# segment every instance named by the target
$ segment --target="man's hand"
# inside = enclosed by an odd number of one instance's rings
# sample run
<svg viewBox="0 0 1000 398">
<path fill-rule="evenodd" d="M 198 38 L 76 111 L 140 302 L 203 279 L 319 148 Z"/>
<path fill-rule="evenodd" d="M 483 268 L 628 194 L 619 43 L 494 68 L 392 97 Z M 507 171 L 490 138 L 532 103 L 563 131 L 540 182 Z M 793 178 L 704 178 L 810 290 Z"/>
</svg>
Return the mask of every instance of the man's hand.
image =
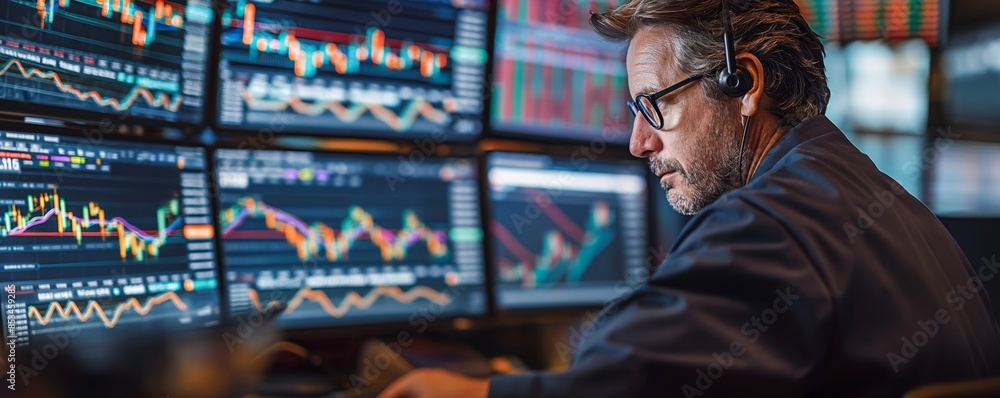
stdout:
<svg viewBox="0 0 1000 398">
<path fill-rule="evenodd" d="M 378 398 L 487 398 L 489 387 L 489 379 L 473 379 L 447 371 L 439 369 L 418 369 L 410 372 L 393 383 L 380 394 Z"/>
</svg>

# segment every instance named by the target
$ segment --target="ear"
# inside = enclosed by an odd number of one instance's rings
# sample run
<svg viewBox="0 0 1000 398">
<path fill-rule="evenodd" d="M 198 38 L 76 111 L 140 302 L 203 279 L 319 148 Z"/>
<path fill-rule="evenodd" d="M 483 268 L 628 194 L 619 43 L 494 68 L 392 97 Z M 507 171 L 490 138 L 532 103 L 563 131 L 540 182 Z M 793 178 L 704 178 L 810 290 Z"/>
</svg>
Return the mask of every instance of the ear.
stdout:
<svg viewBox="0 0 1000 398">
<path fill-rule="evenodd" d="M 736 56 L 737 64 L 745 68 L 749 73 L 752 79 L 753 84 L 750 90 L 744 96 L 740 98 L 741 110 L 741 116 L 755 116 L 763 108 L 765 74 L 763 66 L 760 60 L 755 55 L 748 53 L 742 53 Z"/>
</svg>

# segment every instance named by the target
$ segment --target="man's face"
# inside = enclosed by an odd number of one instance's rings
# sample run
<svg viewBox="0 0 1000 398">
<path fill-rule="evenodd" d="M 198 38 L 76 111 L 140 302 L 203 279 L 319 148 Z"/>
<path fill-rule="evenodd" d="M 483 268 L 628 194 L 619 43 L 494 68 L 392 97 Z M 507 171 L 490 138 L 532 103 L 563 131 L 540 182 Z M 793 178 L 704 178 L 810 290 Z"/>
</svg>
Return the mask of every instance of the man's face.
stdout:
<svg viewBox="0 0 1000 398">
<path fill-rule="evenodd" d="M 640 114 L 635 117 L 629 150 L 635 156 L 649 159 L 651 170 L 657 175 L 671 205 L 682 214 L 693 215 L 725 193 L 740 186 L 739 157 L 740 144 L 738 139 L 742 126 L 736 100 L 722 102 L 707 98 L 699 83 L 695 82 L 661 98 L 658 105 L 663 118 L 663 127 L 657 131 Z M 666 27 L 651 27 L 638 32 L 630 42 L 626 61 L 631 96 L 654 93 L 688 77 L 673 65 L 685 60 L 672 60 L 672 30 Z"/>
</svg>

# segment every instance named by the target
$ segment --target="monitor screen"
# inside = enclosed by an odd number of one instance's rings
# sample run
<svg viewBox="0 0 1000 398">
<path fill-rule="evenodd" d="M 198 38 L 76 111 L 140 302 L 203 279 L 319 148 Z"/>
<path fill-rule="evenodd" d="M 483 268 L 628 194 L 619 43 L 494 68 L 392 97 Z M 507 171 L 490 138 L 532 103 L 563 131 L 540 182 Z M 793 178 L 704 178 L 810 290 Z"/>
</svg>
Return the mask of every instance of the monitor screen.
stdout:
<svg viewBox="0 0 1000 398">
<path fill-rule="evenodd" d="M 326 1 L 304 0 L 228 0 L 222 20 L 219 104 L 218 123 L 220 127 L 239 129 L 272 129 L 274 133 L 295 132 L 329 135 L 407 139 L 422 136 L 438 136 L 453 139 L 474 139 L 481 131 L 487 54 L 486 49 L 488 0 L 447 1 L 433 0 Z"/>
<path fill-rule="evenodd" d="M 213 19 L 212 0 L 125 0 L 117 1 L 45 0 L 7 0 L 0 8 L 0 100 L 19 104 L 14 110 L 33 115 L 93 119 L 95 111 L 103 117 L 111 115 L 122 120 L 136 118 L 183 124 L 200 124 L 203 117 L 205 74 L 209 52 L 209 34 Z M 70 114 L 59 112 L 54 108 L 71 108 Z"/>
<path fill-rule="evenodd" d="M 584 158 L 560 159 L 542 155 L 491 153 L 488 158 L 488 175 L 490 212 L 489 231 L 491 236 L 492 258 L 497 307 L 508 309 L 598 305 L 624 292 L 616 291 L 615 284 L 645 272 L 647 245 L 647 197 L 646 168 L 636 161 L 592 161 Z"/>
<path fill-rule="evenodd" d="M 950 216 L 1000 217 L 1000 144 L 943 138 L 930 147 L 938 157 L 931 167 L 930 195 L 928 201 L 936 214 Z M 995 244 L 1000 242 L 997 235 L 990 235 Z M 951 137 L 959 137 L 957 133 Z"/>
<path fill-rule="evenodd" d="M 486 307 L 484 284 L 477 168 L 474 160 L 397 157 L 393 156 L 277 151 L 221 150 L 216 152 L 220 188 L 220 219 L 231 309 L 233 316 L 269 315 L 277 308 L 285 308 L 277 319 L 280 327 L 293 329 L 377 323 L 411 322 L 429 313 L 441 317 L 484 314 Z"/>
<path fill-rule="evenodd" d="M 71 337 L 87 331 L 93 336 L 117 336 L 130 332 L 146 335 L 216 325 L 221 319 L 214 246 L 204 149 L 195 147 L 114 142 L 95 135 L 69 137 L 0 129 L 0 242 L 0 279 L 5 288 L 14 291 L 14 297 L 3 304 L 6 334 L 13 330 L 19 345 L 52 333 L 67 332 Z"/>
<path fill-rule="evenodd" d="M 844 47 L 843 52 L 846 74 L 846 92 L 831 94 L 844 96 L 849 129 L 857 131 L 892 132 L 916 135 L 922 135 L 927 131 L 931 59 L 931 49 L 921 40 L 910 40 L 891 46 L 881 42 L 854 42 Z"/>
<path fill-rule="evenodd" d="M 1000 89 L 1000 62 L 995 61 L 1000 58 L 1000 24 L 989 26 L 958 34 L 951 40 L 943 55 L 943 70 L 946 81 L 945 88 L 945 104 L 944 109 L 952 122 L 959 124 L 983 127 L 995 131 L 995 127 L 1000 125 L 1000 98 L 996 94 Z"/>
<path fill-rule="evenodd" d="M 617 1 L 602 0 L 582 3 L 552 0 L 539 1 L 517 0 L 499 0 L 493 76 L 493 91 L 491 124 L 497 132 L 560 139 L 590 140 L 597 139 L 617 143 L 627 143 L 632 116 L 625 104 L 629 93 L 624 62 L 626 46 L 601 39 L 592 30 L 589 24 L 590 12 L 611 8 Z"/>
</svg>

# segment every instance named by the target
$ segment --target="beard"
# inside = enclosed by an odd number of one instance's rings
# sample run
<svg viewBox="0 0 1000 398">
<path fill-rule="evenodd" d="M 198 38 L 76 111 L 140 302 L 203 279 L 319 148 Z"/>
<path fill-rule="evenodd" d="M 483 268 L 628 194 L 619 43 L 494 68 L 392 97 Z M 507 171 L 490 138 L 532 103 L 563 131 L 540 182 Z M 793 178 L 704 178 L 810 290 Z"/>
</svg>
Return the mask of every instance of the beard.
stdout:
<svg viewBox="0 0 1000 398">
<path fill-rule="evenodd" d="M 673 209 L 684 215 L 694 215 L 726 193 L 740 187 L 742 183 L 742 173 L 739 160 L 742 125 L 739 121 L 738 111 L 733 107 L 725 107 L 720 105 L 715 114 L 720 116 L 713 119 L 708 131 L 708 136 L 703 139 L 692 140 L 696 144 L 691 153 L 693 159 L 687 167 L 683 167 L 676 159 L 651 158 L 650 163 L 651 170 L 658 175 L 667 170 L 675 170 L 681 178 L 682 182 L 676 186 L 667 182 L 660 182 Z"/>
</svg>

